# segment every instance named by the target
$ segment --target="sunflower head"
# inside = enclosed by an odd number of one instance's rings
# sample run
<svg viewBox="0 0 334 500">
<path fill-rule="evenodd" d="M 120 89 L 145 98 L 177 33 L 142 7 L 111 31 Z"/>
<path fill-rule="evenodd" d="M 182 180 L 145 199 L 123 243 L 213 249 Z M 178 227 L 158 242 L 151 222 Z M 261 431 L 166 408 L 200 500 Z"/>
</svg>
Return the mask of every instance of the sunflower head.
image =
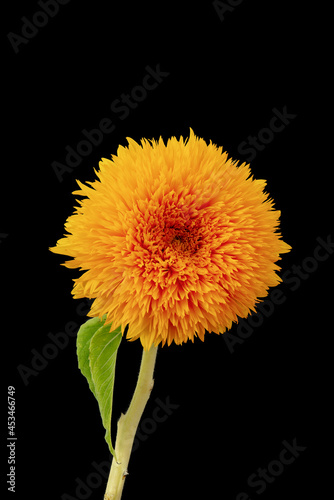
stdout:
<svg viewBox="0 0 334 500">
<path fill-rule="evenodd" d="M 274 209 L 273 200 L 264 192 L 266 181 L 252 179 L 249 165 L 231 160 L 222 148 L 198 138 L 191 129 L 189 140 L 170 138 L 168 142 L 142 139 L 140 145 L 128 137 L 128 147 L 119 147 L 112 160 L 102 159 L 96 181 L 85 184 L 77 181 L 80 189 L 73 193 L 81 198 L 65 225 L 67 233 L 51 251 L 72 257 L 64 265 L 84 271 L 74 282 L 73 297 L 94 299 L 89 316 L 106 316 L 106 322 L 125 329 L 128 324 L 127 338 L 131 340 L 140 339 L 144 348 L 149 349 L 151 345 L 182 343 L 197 336 L 203 341 L 205 332 L 222 333 L 241 317 L 246 317 L 267 294 L 269 288 L 277 285 L 281 280 L 277 273 L 280 254 L 290 251 L 290 246 L 283 242 L 278 231 L 280 212 Z"/>
</svg>

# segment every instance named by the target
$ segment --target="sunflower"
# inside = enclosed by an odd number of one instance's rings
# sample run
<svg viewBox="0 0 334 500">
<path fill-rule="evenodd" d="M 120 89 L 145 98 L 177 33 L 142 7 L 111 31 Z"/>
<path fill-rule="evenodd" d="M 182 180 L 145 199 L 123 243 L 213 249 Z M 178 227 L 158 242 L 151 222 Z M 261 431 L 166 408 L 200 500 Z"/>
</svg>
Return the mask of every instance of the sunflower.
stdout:
<svg viewBox="0 0 334 500">
<path fill-rule="evenodd" d="M 128 324 L 127 337 L 130 341 L 139 338 L 146 351 L 153 345 L 182 343 L 197 336 L 203 341 L 205 332 L 222 333 L 241 317 L 246 317 L 268 293 L 268 289 L 277 285 L 281 280 L 277 273 L 281 269 L 276 263 L 291 247 L 282 240 L 279 231 L 279 211 L 274 209 L 274 203 L 265 191 L 266 181 L 252 178 L 249 165 L 232 160 L 223 149 L 196 136 L 191 129 L 189 139 L 171 137 L 165 144 L 161 137 L 158 141 L 142 139 L 140 144 L 127 137 L 128 147 L 119 146 L 117 154 L 100 162 L 96 181 L 83 184 L 77 180 L 79 187 L 73 194 L 83 197 L 65 224 L 66 234 L 51 251 L 72 257 L 63 265 L 85 271 L 74 282 L 73 297 L 94 299 L 89 316 L 102 318 L 123 330 Z"/>
</svg>

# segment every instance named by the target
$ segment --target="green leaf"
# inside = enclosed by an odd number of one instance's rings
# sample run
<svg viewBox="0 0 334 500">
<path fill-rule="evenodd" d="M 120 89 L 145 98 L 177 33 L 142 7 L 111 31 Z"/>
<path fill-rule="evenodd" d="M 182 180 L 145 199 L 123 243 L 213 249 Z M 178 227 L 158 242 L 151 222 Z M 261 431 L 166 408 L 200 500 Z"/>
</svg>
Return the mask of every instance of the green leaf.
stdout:
<svg viewBox="0 0 334 500">
<path fill-rule="evenodd" d="M 92 318 L 87 321 L 80 327 L 77 336 L 77 353 L 79 369 L 88 381 L 89 387 L 93 393 L 96 398 L 95 389 L 91 374 L 89 358 L 89 348 L 91 340 L 96 331 L 105 323 L 98 318 Z"/>
<path fill-rule="evenodd" d="M 110 332 L 111 324 L 104 325 L 105 316 L 102 321 L 98 318 L 94 318 L 89 320 L 79 329 L 77 343 L 77 351 L 79 366 L 80 370 L 86 378 L 90 388 L 97 399 L 103 424 L 106 430 L 105 438 L 111 452 L 115 457 L 115 452 L 112 446 L 110 430 L 115 370 L 116 357 L 118 348 L 122 338 L 122 333 L 120 327 Z"/>
<path fill-rule="evenodd" d="M 115 455 L 111 442 L 110 428 L 112 407 L 113 392 L 115 372 L 115 367 L 117 351 L 122 338 L 121 326 L 110 333 L 110 324 L 100 328 L 93 337 L 90 344 L 90 366 L 96 394 L 104 427 L 106 430 L 105 438 L 112 454 Z"/>
</svg>

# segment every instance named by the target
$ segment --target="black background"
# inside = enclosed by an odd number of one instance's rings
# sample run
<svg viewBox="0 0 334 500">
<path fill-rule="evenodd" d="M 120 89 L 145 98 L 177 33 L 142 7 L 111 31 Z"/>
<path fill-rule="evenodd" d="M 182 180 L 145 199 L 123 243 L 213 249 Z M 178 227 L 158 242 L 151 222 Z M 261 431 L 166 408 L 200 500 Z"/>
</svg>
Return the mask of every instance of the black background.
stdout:
<svg viewBox="0 0 334 500">
<path fill-rule="evenodd" d="M 95 468 L 91 465 L 109 459 L 97 405 L 77 367 L 74 338 L 39 370 L 23 381 L 17 366 L 32 368 L 33 348 L 40 354 L 51 341 L 47 334 L 62 332 L 71 321 L 80 326 L 86 319 L 71 296 L 73 273 L 59 265 L 64 259 L 47 251 L 63 233 L 64 220 L 72 213 L 75 179 L 92 180 L 100 159 L 116 153 L 119 144 L 126 145 L 126 138 L 187 136 L 191 126 L 196 134 L 225 148 L 232 157 L 245 161 L 238 149 L 240 143 L 269 125 L 274 108 L 297 115 L 250 163 L 255 177 L 268 179 L 268 190 L 282 212 L 281 225 L 284 238 L 294 249 L 281 260 L 282 274 L 312 256 L 319 236 L 325 240 L 330 233 L 330 158 L 324 152 L 328 126 L 326 89 L 328 74 L 323 26 L 328 15 L 321 7 L 306 7 L 305 2 L 243 1 L 220 20 L 211 2 L 125 3 L 116 7 L 110 2 L 72 0 L 15 53 L 6 35 L 10 32 L 21 35 L 24 15 L 30 20 L 40 8 L 36 2 L 13 2 L 6 18 L 3 67 L 4 161 L 1 171 L 1 245 L 3 364 L 5 368 L 3 400 L 10 384 L 16 388 L 16 493 L 8 497 L 43 499 L 85 498 L 76 491 L 79 477 L 85 484 Z M 232 354 L 222 336 L 208 334 L 205 340 L 159 349 L 155 377 L 155 387 L 143 417 L 152 418 L 157 398 L 180 406 L 141 443 L 132 455 L 123 499 L 208 498 L 235 500 L 242 490 L 252 499 L 304 498 L 308 493 L 319 499 L 326 495 L 326 453 L 328 437 L 328 373 L 324 355 L 330 346 L 330 296 L 327 289 L 331 256 L 294 287 L 284 282 L 278 287 L 287 299 L 241 344 L 235 346 Z M 117 417 L 126 409 L 133 391 L 141 355 L 140 342 L 122 342 L 119 352 L 116 373 L 112 431 L 115 436 Z M 116 128 L 60 182 L 50 164 L 65 161 L 65 146 L 75 147 L 84 138 L 81 131 L 96 128 L 103 117 L 112 119 Z M 307 448 L 260 495 L 246 483 L 249 476 L 279 457 L 283 440 L 294 441 Z M 170 74 L 123 120 L 110 110 L 110 103 L 142 83 L 148 65 Z M 103 499 L 106 480 L 86 494 L 86 498 Z"/>
</svg>

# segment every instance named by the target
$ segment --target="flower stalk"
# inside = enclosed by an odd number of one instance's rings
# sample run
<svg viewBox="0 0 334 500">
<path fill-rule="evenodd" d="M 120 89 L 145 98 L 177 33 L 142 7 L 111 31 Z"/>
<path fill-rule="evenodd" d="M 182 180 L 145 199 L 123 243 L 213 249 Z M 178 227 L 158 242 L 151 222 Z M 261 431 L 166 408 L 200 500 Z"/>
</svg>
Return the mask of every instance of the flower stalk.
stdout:
<svg viewBox="0 0 334 500">
<path fill-rule="evenodd" d="M 139 375 L 133 397 L 127 412 L 121 416 L 118 422 L 115 448 L 116 458 L 114 457 L 112 463 L 106 490 L 104 500 L 120 500 L 121 498 L 126 476 L 128 475 L 128 465 L 137 428 L 153 387 L 154 382 L 153 375 L 157 352 L 157 347 L 153 345 L 149 350 L 143 350 Z"/>
</svg>

